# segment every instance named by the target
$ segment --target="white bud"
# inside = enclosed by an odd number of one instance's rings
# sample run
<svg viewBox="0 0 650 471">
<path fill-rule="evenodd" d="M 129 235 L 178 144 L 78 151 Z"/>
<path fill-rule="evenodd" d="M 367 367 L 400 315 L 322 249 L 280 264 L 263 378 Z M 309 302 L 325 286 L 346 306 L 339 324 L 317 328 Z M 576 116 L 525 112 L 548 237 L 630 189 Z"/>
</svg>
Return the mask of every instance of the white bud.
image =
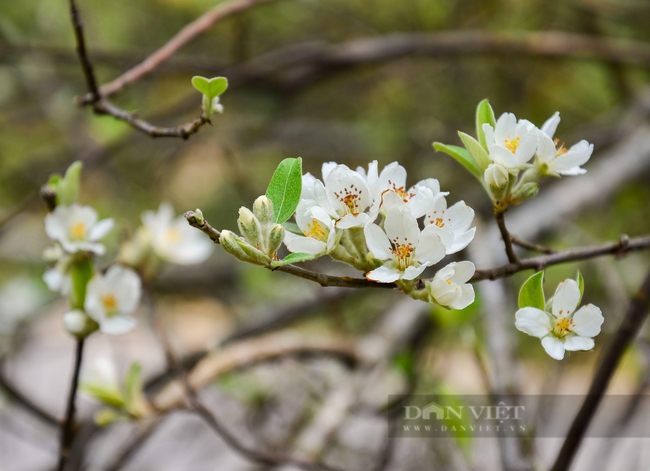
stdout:
<svg viewBox="0 0 650 471">
<path fill-rule="evenodd" d="M 258 219 L 263 226 L 273 223 L 274 214 L 274 210 L 272 201 L 264 195 L 262 195 L 256 199 L 253 205 L 253 210 L 254 214 Z"/>
<path fill-rule="evenodd" d="M 498 164 L 492 162 L 487 168 L 484 173 L 484 178 L 486 183 L 491 187 L 497 189 L 501 189 L 505 187 L 508 183 L 509 177 L 509 173 L 505 168 Z"/>
<path fill-rule="evenodd" d="M 275 224 L 271 229 L 269 233 L 268 246 L 268 255 L 271 257 L 275 256 L 275 254 L 280 247 L 284 238 L 285 231 L 283 226 L 280 224 Z"/>
<path fill-rule="evenodd" d="M 97 329 L 97 324 L 82 311 L 77 309 L 65 313 L 63 316 L 63 322 L 65 330 L 77 338 L 84 338 Z"/>
<path fill-rule="evenodd" d="M 262 244 L 262 230 L 260 222 L 254 214 L 247 208 L 241 207 L 239 211 L 239 217 L 237 221 L 240 232 L 247 240 L 250 244 L 259 248 Z"/>
</svg>

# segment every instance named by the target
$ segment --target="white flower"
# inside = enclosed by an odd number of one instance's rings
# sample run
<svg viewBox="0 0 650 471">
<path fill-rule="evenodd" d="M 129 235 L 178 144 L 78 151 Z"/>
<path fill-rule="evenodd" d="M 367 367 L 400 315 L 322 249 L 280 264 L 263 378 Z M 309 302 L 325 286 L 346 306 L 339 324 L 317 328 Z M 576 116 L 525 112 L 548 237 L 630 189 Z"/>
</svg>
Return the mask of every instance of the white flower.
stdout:
<svg viewBox="0 0 650 471">
<path fill-rule="evenodd" d="M 85 302 L 85 310 L 88 315 L 99 324 L 101 331 L 108 334 L 117 335 L 125 333 L 133 329 L 137 323 L 129 316 L 139 305 L 141 294 L 141 280 L 133 270 L 117 265 L 112 265 L 104 275 L 96 273 L 88 284 Z"/>
<path fill-rule="evenodd" d="M 580 299 L 580 290 L 575 280 L 567 279 L 560 283 L 553 298 L 551 312 L 549 313 L 533 307 L 525 307 L 517 311 L 515 325 L 521 331 L 535 337 L 541 338 L 543 347 L 550 356 L 557 360 L 563 359 L 565 351 L 590 350 L 594 347 L 593 337 L 599 334 L 604 320 L 600 309 L 592 304 L 587 304 L 574 313 Z"/>
<path fill-rule="evenodd" d="M 456 253 L 463 249 L 473 240 L 476 229 L 475 227 L 470 228 L 474 215 L 474 210 L 461 201 L 448 208 L 446 200 L 443 195 L 439 195 L 435 199 L 432 206 L 427 212 L 424 219 L 425 226 L 434 228 L 435 231 L 438 232 L 446 247 L 446 253 L 451 254 Z"/>
<path fill-rule="evenodd" d="M 285 232 L 284 241 L 289 251 L 296 253 L 306 253 L 314 255 L 319 255 L 330 252 L 334 247 L 336 242 L 336 231 L 334 227 L 334 222 L 324 209 L 318 206 L 309 206 L 309 200 L 303 200 L 298 205 L 295 216 L 296 223 L 305 236 L 300 236 L 287 231 Z"/>
<path fill-rule="evenodd" d="M 435 264 L 445 256 L 445 245 L 432 225 L 420 231 L 416 218 L 408 211 L 394 207 L 389 210 L 384 223 L 385 231 L 375 224 L 370 224 L 365 227 L 364 231 L 368 248 L 375 258 L 384 261 L 384 265 L 366 274 L 367 279 L 380 282 L 393 282 L 399 279 L 412 280 L 418 277 L 426 267 Z"/>
<path fill-rule="evenodd" d="M 386 214 L 391 207 L 396 205 L 401 206 L 400 202 L 405 203 L 409 211 L 417 218 L 423 216 L 431 205 L 434 198 L 439 194 L 447 195 L 447 192 L 441 194 L 438 180 L 431 178 L 423 180 L 410 187 L 406 187 L 407 171 L 397 161 L 387 165 L 378 175 L 378 164 L 376 160 L 369 164 L 367 174 L 363 168 L 359 167 L 356 171 L 365 177 L 376 201 L 380 202 L 382 214 Z"/>
<path fill-rule="evenodd" d="M 493 188 L 500 189 L 505 187 L 509 180 L 509 173 L 504 167 L 500 165 L 495 163 L 491 163 L 486 169 L 484 173 L 484 179 L 487 184 Z"/>
<path fill-rule="evenodd" d="M 93 252 L 102 256 L 105 252 L 105 246 L 99 242 L 114 226 L 114 219 L 105 219 L 98 222 L 98 217 L 96 212 L 92 207 L 73 204 L 69 206 L 57 206 L 54 211 L 45 216 L 45 232 L 54 241 L 59 242 L 64 250 L 69 253 L 76 253 L 82 251 Z"/>
<path fill-rule="evenodd" d="M 175 218 L 173 207 L 168 203 L 162 202 L 157 212 L 147 211 L 142 214 L 142 222 L 151 242 L 153 249 L 160 258 L 169 262 L 181 265 L 190 265 L 202 263 L 210 256 L 214 248 L 214 244 L 189 225 L 183 216 Z"/>
<path fill-rule="evenodd" d="M 504 113 L 499 117 L 494 128 L 488 123 L 483 124 L 483 128 L 490 159 L 494 162 L 508 169 L 513 169 L 521 167 L 529 161 L 535 153 L 537 146 L 537 129 L 533 124 L 526 120 L 517 120 L 514 114 L 510 113 Z"/>
<path fill-rule="evenodd" d="M 453 262 L 438 271 L 430 282 L 427 282 L 427 289 L 431 300 L 442 306 L 448 307 L 459 310 L 468 306 L 474 302 L 475 296 L 473 286 L 467 283 L 475 273 L 475 268 L 474 264 L 468 261 Z"/>
<path fill-rule="evenodd" d="M 539 140 L 537 154 L 540 162 L 544 164 L 548 167 L 548 173 L 559 175 L 577 175 L 586 173 L 586 170 L 579 167 L 589 160 L 593 152 L 593 144 L 588 143 L 586 140 L 582 140 L 567 150 L 563 143 L 560 144 L 558 139 L 553 139 L 553 136 L 560 121 L 559 112 L 557 112 L 544 123 L 539 134 Z"/>
<path fill-rule="evenodd" d="M 314 201 L 331 217 L 336 220 L 335 224 L 337 228 L 344 229 L 363 226 L 375 220 L 377 213 L 377 206 L 366 180 L 363 176 L 344 165 L 337 165 L 332 162 L 323 165 L 324 185 L 320 180 L 314 179 L 313 184 L 313 191 Z M 309 188 L 305 194 L 309 194 Z"/>
</svg>

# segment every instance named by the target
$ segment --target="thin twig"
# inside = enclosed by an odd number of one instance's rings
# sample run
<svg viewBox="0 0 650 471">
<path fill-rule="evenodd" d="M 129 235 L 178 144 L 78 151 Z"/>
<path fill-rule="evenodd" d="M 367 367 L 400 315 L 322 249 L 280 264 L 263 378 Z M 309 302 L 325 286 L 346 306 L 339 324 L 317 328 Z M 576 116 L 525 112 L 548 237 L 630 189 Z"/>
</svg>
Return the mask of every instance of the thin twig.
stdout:
<svg viewBox="0 0 650 471">
<path fill-rule="evenodd" d="M 69 455 L 74 436 L 74 421 L 76 408 L 75 405 L 77 391 L 85 341 L 84 339 L 79 339 L 76 344 L 75 361 L 68 397 L 65 419 L 61 429 L 60 442 L 60 448 L 59 461 L 57 471 L 63 471 L 67 459 Z"/>
<path fill-rule="evenodd" d="M 136 453 L 148 440 L 153 434 L 162 422 L 162 417 L 156 417 L 149 422 L 138 434 L 130 440 L 126 448 L 119 453 L 116 457 L 109 465 L 105 467 L 105 471 L 118 471 L 129 463 Z"/>
<path fill-rule="evenodd" d="M 88 104 L 93 104 L 100 100 L 101 96 L 98 87 L 93 67 L 88 54 L 86 46 L 81 17 L 75 0 L 70 0 L 70 14 L 73 26 L 75 37 L 77 54 L 81 64 L 89 94 Z"/>
<path fill-rule="evenodd" d="M 12 399 L 26 410 L 49 425 L 60 426 L 60 422 L 59 419 L 40 407 L 27 397 L 7 380 L 0 371 L 0 387 Z"/>
<path fill-rule="evenodd" d="M 505 250 L 508 257 L 509 263 L 518 263 L 518 259 L 516 255 L 512 244 L 511 237 L 506 227 L 505 223 L 504 212 L 498 210 L 495 214 L 496 221 L 502 238 L 505 246 Z"/>
<path fill-rule="evenodd" d="M 513 244 L 532 251 L 548 254 L 556 253 L 557 252 L 549 247 L 522 240 L 515 236 L 511 234 L 510 239 Z"/>
<path fill-rule="evenodd" d="M 604 355 L 592 382 L 588 393 L 567 434 L 566 438 L 551 471 L 564 471 L 568 470 L 581 443 L 587 429 L 597 409 L 615 371 L 618 366 L 623 355 L 637 334 L 648 315 L 650 307 L 650 270 L 642 285 L 629 304 L 625 317 Z"/>
</svg>

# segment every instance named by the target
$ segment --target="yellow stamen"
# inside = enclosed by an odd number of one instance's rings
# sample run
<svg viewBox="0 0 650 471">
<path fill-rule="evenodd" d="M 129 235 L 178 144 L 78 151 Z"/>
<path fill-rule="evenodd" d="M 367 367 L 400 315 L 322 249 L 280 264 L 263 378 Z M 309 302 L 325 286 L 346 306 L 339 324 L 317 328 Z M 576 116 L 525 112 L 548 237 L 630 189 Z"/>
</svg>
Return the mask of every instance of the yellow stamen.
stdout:
<svg viewBox="0 0 650 471">
<path fill-rule="evenodd" d="M 520 137 L 517 137 L 513 139 L 505 139 L 505 147 L 509 150 L 514 154 L 516 151 L 520 143 Z"/>
<path fill-rule="evenodd" d="M 557 337 L 561 338 L 566 336 L 572 329 L 574 325 L 573 321 L 569 318 L 560 318 L 554 327 L 553 332 Z"/>
<path fill-rule="evenodd" d="M 117 300 L 113 294 L 107 294 L 100 297 L 100 301 L 105 310 L 108 317 L 112 317 L 116 313 L 117 307 Z"/>
<path fill-rule="evenodd" d="M 86 227 L 83 222 L 79 222 L 72 225 L 70 229 L 70 236 L 71 240 L 76 241 L 84 240 L 86 237 Z"/>
<path fill-rule="evenodd" d="M 307 225 L 308 229 L 303 232 L 305 236 L 327 243 L 329 232 L 321 222 L 315 219 L 314 219 Z"/>
<path fill-rule="evenodd" d="M 169 228 L 165 234 L 166 239 L 170 242 L 175 243 L 180 241 L 181 237 L 180 231 L 179 230 L 175 228 L 171 228 L 170 230 Z"/>
<path fill-rule="evenodd" d="M 408 267 L 412 265 L 412 255 L 415 250 L 411 243 L 404 244 L 398 243 L 395 239 L 393 242 L 395 247 L 391 251 L 396 259 L 397 264 L 400 271 L 404 271 Z"/>
</svg>

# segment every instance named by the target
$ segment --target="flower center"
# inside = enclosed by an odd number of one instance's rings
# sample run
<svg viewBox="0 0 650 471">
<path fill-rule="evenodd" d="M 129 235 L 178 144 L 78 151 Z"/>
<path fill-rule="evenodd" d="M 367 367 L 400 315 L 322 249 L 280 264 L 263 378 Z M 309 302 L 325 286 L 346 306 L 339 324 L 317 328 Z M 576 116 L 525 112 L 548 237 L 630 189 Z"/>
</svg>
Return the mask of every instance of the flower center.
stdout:
<svg viewBox="0 0 650 471">
<path fill-rule="evenodd" d="M 70 229 L 70 239 L 73 241 L 81 241 L 85 240 L 86 236 L 86 227 L 83 222 L 79 222 L 72 225 Z"/>
<path fill-rule="evenodd" d="M 557 337 L 562 338 L 566 336 L 571 330 L 574 325 L 573 321 L 569 318 L 560 318 L 556 324 L 553 332 Z"/>
<path fill-rule="evenodd" d="M 359 189 L 352 183 L 348 188 L 344 188 L 342 192 L 335 192 L 334 194 L 337 199 L 344 204 L 345 208 L 345 213 L 348 214 L 357 215 L 364 210 L 360 207 L 360 201 L 361 195 L 363 190 Z"/>
<path fill-rule="evenodd" d="M 556 149 L 556 157 L 558 157 L 562 155 L 567 153 L 569 151 L 566 148 L 564 143 L 560 143 L 558 138 L 555 138 L 554 141 Z"/>
<path fill-rule="evenodd" d="M 431 222 L 437 226 L 437 227 L 442 228 L 445 226 L 443 219 L 441 217 L 437 217 L 434 222 Z"/>
<path fill-rule="evenodd" d="M 406 190 L 404 186 L 398 186 L 390 180 L 388 180 L 389 185 L 391 185 L 393 191 L 406 203 L 412 198 L 415 196 L 415 193 L 411 193 Z"/>
<path fill-rule="evenodd" d="M 100 297 L 100 301 L 106 312 L 107 317 L 112 317 L 116 314 L 117 308 L 117 301 L 116 297 L 112 294 L 105 294 Z"/>
<path fill-rule="evenodd" d="M 513 154 L 517 152 L 516 151 L 520 143 L 520 137 L 516 137 L 513 139 L 505 139 L 504 143 L 506 148 L 512 152 Z"/>
<path fill-rule="evenodd" d="M 319 220 L 314 219 L 309 223 L 307 225 L 308 229 L 302 232 L 307 237 L 313 238 L 322 242 L 327 242 L 328 238 L 329 232 L 324 225 Z"/>
<path fill-rule="evenodd" d="M 393 255 L 400 271 L 404 271 L 408 267 L 412 265 L 412 255 L 415 249 L 411 243 L 400 243 L 396 241 L 398 240 L 393 240 L 394 248 L 390 249 Z"/>
<path fill-rule="evenodd" d="M 180 241 L 181 237 L 180 231 L 179 230 L 175 228 L 171 228 L 166 231 L 165 236 L 168 242 L 172 243 L 176 243 Z"/>
</svg>

